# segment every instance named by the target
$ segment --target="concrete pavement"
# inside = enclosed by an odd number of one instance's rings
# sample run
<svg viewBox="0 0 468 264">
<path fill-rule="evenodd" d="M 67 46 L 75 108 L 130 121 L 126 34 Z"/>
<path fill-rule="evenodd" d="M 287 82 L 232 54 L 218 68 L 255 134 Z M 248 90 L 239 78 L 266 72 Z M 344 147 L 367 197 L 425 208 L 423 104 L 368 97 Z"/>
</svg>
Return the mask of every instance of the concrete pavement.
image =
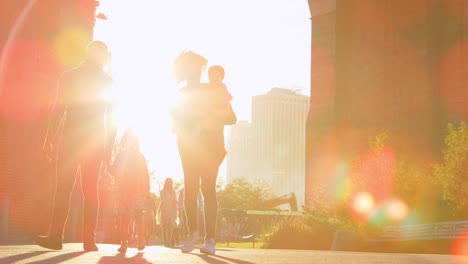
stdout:
<svg viewBox="0 0 468 264">
<path fill-rule="evenodd" d="M 334 251 L 255 249 L 218 248 L 215 256 L 209 256 L 199 253 L 198 248 L 189 254 L 182 254 L 178 248 L 171 249 L 160 246 L 150 246 L 140 253 L 134 248 L 130 248 L 125 255 L 117 252 L 118 245 L 98 244 L 100 252 L 83 252 L 81 243 L 66 243 L 62 251 L 50 251 L 35 245 L 0 245 L 0 264 L 19 263 L 39 264 L 52 263 L 66 263 L 75 264 L 90 263 L 109 264 L 132 263 L 138 264 L 157 263 L 173 263 L 244 264 L 259 263 L 272 264 L 297 263 L 338 264 L 350 263 L 365 264 L 375 263 L 382 264 L 399 264 L 403 263 L 414 264 L 468 264 L 468 256 L 435 255 L 423 254 L 401 254 L 379 253 L 346 252 Z"/>
</svg>

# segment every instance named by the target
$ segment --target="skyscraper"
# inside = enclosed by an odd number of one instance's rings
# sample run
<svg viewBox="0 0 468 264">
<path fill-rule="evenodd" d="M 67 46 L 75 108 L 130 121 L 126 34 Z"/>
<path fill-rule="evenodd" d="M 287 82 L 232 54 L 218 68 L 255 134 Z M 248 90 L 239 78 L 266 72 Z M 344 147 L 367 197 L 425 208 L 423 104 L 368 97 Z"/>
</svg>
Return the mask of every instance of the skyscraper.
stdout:
<svg viewBox="0 0 468 264">
<path fill-rule="evenodd" d="M 279 196 L 293 192 L 296 194 L 299 206 L 304 203 L 305 161 L 305 136 L 306 120 L 309 109 L 309 97 L 299 94 L 292 90 L 280 88 L 273 88 L 268 93 L 252 97 L 252 123 L 239 124 L 233 128 L 230 144 L 231 148 L 228 157 L 228 171 L 240 171 L 244 169 L 245 177 L 249 180 L 261 180 L 271 185 L 274 193 Z M 238 143 L 243 139 L 243 143 L 249 142 L 249 144 Z M 234 175 L 228 172 L 228 180 L 230 175 Z"/>
<path fill-rule="evenodd" d="M 252 135 L 252 131 L 251 124 L 246 121 L 240 121 L 231 127 L 227 149 L 228 149 L 227 162 L 227 183 L 231 182 L 233 179 L 243 177 L 250 181 L 254 181 L 256 180 L 254 172 L 254 160 L 253 149 L 252 145 L 254 141 Z"/>
</svg>

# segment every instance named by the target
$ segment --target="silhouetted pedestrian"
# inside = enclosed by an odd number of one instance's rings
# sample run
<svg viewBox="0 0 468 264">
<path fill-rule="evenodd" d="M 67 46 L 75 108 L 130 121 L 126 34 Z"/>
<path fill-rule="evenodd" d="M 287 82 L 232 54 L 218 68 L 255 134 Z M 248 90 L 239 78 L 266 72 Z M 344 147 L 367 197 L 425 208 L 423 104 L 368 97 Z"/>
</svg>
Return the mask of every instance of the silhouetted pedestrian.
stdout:
<svg viewBox="0 0 468 264">
<path fill-rule="evenodd" d="M 98 183 L 102 162 L 108 163 L 112 154 L 115 131 L 111 121 L 113 107 L 110 101 L 106 100 L 106 94 L 112 83 L 111 77 L 103 71 L 108 59 L 108 49 L 105 43 L 98 41 L 92 41 L 87 48 L 86 60 L 77 67 L 65 72 L 59 80 L 58 95 L 50 122 L 45 146 L 57 149 L 57 179 L 54 199 L 52 220 L 48 236 L 37 236 L 37 244 L 43 247 L 56 250 L 62 249 L 64 229 L 70 205 L 70 198 L 78 168 L 80 168 L 81 178 L 81 184 L 84 200 L 83 231 L 83 247 L 85 251 L 97 251 L 98 248 L 95 243 L 95 232 L 99 207 L 98 192 Z M 58 145 L 51 143 L 58 140 L 52 135 L 58 135 L 60 139 Z"/>
<path fill-rule="evenodd" d="M 117 201 L 120 215 L 120 235 L 121 247 L 117 250 L 122 253 L 126 253 L 128 246 L 130 216 L 133 215 L 135 222 L 137 232 L 138 250 L 144 250 L 146 243 L 145 234 L 145 230 L 143 215 L 147 209 L 147 202 L 150 195 L 150 180 L 148 168 L 146 160 L 144 156 L 139 149 L 139 141 L 137 136 L 131 130 L 127 130 L 122 137 L 120 146 L 121 148 L 119 152 L 115 157 L 115 161 L 110 172 L 115 178 L 115 182 L 117 190 Z"/>
<path fill-rule="evenodd" d="M 173 182 L 171 178 L 166 178 L 163 189 L 161 191 L 160 195 L 161 201 L 158 210 L 158 217 L 160 220 L 162 231 L 163 242 L 166 247 L 173 247 L 175 242 L 173 236 L 176 225 L 177 214 L 178 210 L 177 205 L 177 198 L 176 193 L 173 188 Z"/>
<path fill-rule="evenodd" d="M 185 207 L 189 235 L 181 249 L 184 253 L 191 252 L 200 236 L 197 215 L 197 196 L 201 186 L 204 199 L 205 227 L 206 231 L 205 244 L 200 251 L 206 254 L 215 254 L 215 233 L 218 208 L 216 194 L 216 181 L 219 168 L 226 154 L 224 146 L 224 134 L 222 130 L 217 130 L 217 133 L 207 133 L 206 123 L 233 124 L 232 120 L 207 120 L 213 116 L 210 110 L 206 105 L 209 95 L 208 85 L 200 82 L 202 72 L 208 61 L 203 57 L 190 51 L 183 51 L 176 59 L 174 63 L 174 70 L 176 81 L 186 81 L 185 85 L 180 91 L 181 99 L 172 112 L 174 130 L 177 136 L 178 149 L 184 171 Z"/>
<path fill-rule="evenodd" d="M 183 187 L 179 190 L 178 195 L 178 217 L 179 221 L 178 228 L 178 235 L 184 238 L 188 235 L 187 223 L 185 209 L 184 200 L 184 194 L 185 190 Z"/>
<path fill-rule="evenodd" d="M 156 194 L 152 192 L 150 192 L 150 194 L 146 200 L 146 208 L 143 219 L 145 228 L 144 233 L 145 231 L 145 237 L 146 245 L 148 245 L 152 235 L 155 233 L 156 228 L 156 224 L 157 210 L 158 208 L 156 200 L 157 200 Z"/>
</svg>

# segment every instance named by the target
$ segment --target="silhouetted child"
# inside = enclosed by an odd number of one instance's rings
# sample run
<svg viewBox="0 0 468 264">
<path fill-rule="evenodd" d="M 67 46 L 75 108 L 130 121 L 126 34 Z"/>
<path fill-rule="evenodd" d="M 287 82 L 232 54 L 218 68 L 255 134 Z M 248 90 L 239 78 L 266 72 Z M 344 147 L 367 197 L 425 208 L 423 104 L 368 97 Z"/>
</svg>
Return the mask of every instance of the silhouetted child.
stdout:
<svg viewBox="0 0 468 264">
<path fill-rule="evenodd" d="M 146 159 L 139 150 L 139 141 L 137 136 L 131 130 L 127 130 L 122 137 L 119 151 L 111 168 L 111 173 L 115 178 L 115 182 L 117 189 L 117 196 L 118 206 L 120 213 L 120 233 L 121 247 L 117 250 L 122 253 L 126 252 L 128 245 L 130 215 L 133 214 L 135 221 L 137 231 L 138 245 L 138 250 L 143 250 L 145 247 L 145 241 L 143 215 L 145 207 L 145 203 L 149 195 L 150 185 L 150 179 Z"/>
<path fill-rule="evenodd" d="M 211 112 L 213 118 L 208 118 L 209 122 L 205 122 L 205 128 L 212 129 L 222 129 L 226 123 L 226 116 L 233 121 L 228 123 L 234 123 L 236 122 L 235 118 L 230 101 L 233 99 L 232 95 L 229 93 L 226 86 L 223 82 L 225 75 L 224 67 L 217 65 L 209 67 L 208 72 L 209 83 L 208 87 L 210 90 L 208 98 L 209 99 L 207 111 Z M 217 122 L 217 120 L 224 120 L 221 122 Z"/>
</svg>

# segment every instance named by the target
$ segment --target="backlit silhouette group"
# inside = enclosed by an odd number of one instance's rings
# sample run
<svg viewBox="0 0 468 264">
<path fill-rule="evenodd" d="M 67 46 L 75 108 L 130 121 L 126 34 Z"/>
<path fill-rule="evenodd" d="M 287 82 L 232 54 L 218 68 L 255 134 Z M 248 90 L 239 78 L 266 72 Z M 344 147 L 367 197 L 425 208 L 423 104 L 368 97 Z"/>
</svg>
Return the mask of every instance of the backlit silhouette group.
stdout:
<svg viewBox="0 0 468 264">
<path fill-rule="evenodd" d="M 104 96 L 112 86 L 112 78 L 103 71 L 108 59 L 108 48 L 104 42 L 94 41 L 88 45 L 86 58 L 79 66 L 67 71 L 60 77 L 57 98 L 45 142 L 46 153 L 55 164 L 57 181 L 53 205 L 53 212 L 48 235 L 37 237 L 37 244 L 43 247 L 56 250 L 62 249 L 64 230 L 70 205 L 70 198 L 78 169 L 80 173 L 84 203 L 83 226 L 83 251 L 99 251 L 95 241 L 95 234 L 99 207 L 98 184 L 101 171 L 107 171 L 115 180 L 120 227 L 119 234 L 121 245 L 118 251 L 122 253 L 126 252 L 128 244 L 130 217 L 135 220 L 138 240 L 137 249 L 143 250 L 146 244 L 144 232 L 143 215 L 145 204 L 150 194 L 150 180 L 146 160 L 140 151 L 138 137 L 133 131 L 127 130 L 121 138 L 119 144 L 115 144 L 117 131 L 112 119 L 114 104 Z M 205 243 L 200 252 L 215 255 L 215 233 L 218 208 L 216 194 L 216 181 L 219 167 L 225 158 L 226 152 L 224 145 L 224 125 L 236 124 L 236 116 L 231 107 L 232 98 L 223 82 L 225 72 L 221 66 L 211 66 L 208 70 L 209 83 L 202 83 L 200 79 L 208 61 L 200 55 L 190 51 L 184 51 L 174 61 L 175 80 L 179 83 L 184 82 L 184 87 L 180 89 L 180 100 L 171 110 L 172 129 L 177 138 L 177 146 L 184 174 L 183 198 L 183 210 L 178 202 L 171 178 L 166 179 L 161 195 L 161 202 L 157 215 L 160 220 L 165 246 L 174 246 L 173 231 L 176 218 L 182 219 L 188 234 L 181 248 L 182 253 L 192 252 L 196 242 L 201 238 L 200 231 L 204 229 Z M 204 225 L 199 227 L 198 214 L 198 199 L 200 191 L 203 197 Z"/>
</svg>

